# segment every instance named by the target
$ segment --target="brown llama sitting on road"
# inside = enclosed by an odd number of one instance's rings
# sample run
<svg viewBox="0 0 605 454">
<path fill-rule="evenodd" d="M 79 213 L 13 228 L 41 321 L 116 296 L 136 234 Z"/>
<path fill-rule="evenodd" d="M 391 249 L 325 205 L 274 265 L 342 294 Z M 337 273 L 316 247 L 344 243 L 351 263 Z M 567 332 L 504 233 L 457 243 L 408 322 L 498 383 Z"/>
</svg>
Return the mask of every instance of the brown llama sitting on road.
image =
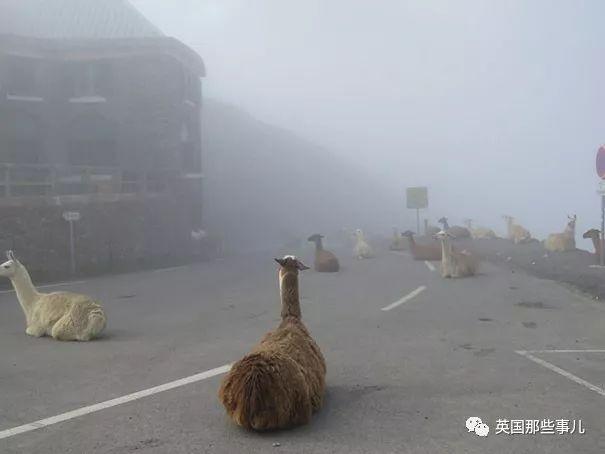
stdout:
<svg viewBox="0 0 605 454">
<path fill-rule="evenodd" d="M 282 308 L 281 313 L 282 321 L 275 331 L 267 333 L 248 355 L 235 363 L 228 374 L 223 380 L 219 392 L 219 397 L 229 416 L 237 425 L 257 431 L 287 428 L 308 423 L 313 413 L 321 407 L 324 395 L 326 367 L 324 357 L 302 321 L 299 297 L 298 280 L 299 271 L 309 269 L 293 256 L 286 256 L 282 259 L 274 259 L 280 264 L 279 279 Z"/>
<path fill-rule="evenodd" d="M 590 229 L 583 234 L 583 238 L 586 239 L 590 238 L 592 240 L 595 251 L 594 254 L 598 257 L 600 257 L 602 244 L 601 238 L 601 234 L 600 230 L 596 229 Z"/>
<path fill-rule="evenodd" d="M 409 248 L 414 260 L 421 260 L 436 261 L 442 259 L 442 249 L 440 244 L 436 242 L 429 244 L 417 244 L 414 238 L 414 233 L 408 230 L 401 235 L 407 237 L 409 242 Z"/>
<path fill-rule="evenodd" d="M 308 239 L 309 242 L 314 242 L 316 247 L 315 250 L 315 256 L 314 267 L 317 272 L 338 272 L 340 268 L 339 262 L 336 256 L 331 252 L 324 249 L 322 241 L 324 237 L 319 234 L 313 234 Z"/>
</svg>

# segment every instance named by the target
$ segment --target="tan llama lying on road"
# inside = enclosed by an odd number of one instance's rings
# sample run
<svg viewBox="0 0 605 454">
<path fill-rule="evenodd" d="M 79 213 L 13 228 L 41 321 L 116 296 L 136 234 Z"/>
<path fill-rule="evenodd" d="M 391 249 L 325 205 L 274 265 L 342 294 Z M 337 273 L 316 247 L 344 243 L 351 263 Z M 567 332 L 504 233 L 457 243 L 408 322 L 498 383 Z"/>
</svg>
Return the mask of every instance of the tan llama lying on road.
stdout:
<svg viewBox="0 0 605 454">
<path fill-rule="evenodd" d="M 507 235 L 508 239 L 512 241 L 516 244 L 527 243 L 532 240 L 531 233 L 526 229 L 520 225 L 514 223 L 514 219 L 512 216 L 504 215 L 503 217 L 507 225 Z"/>
<path fill-rule="evenodd" d="M 568 222 L 564 232 L 549 235 L 544 242 L 544 246 L 548 251 L 561 252 L 576 250 L 575 235 L 575 226 L 577 218 L 576 214 L 573 217 L 568 215 Z"/>
<path fill-rule="evenodd" d="M 50 334 L 55 340 L 70 341 L 88 341 L 97 336 L 106 327 L 106 317 L 101 306 L 88 296 L 66 292 L 41 293 L 36 290 L 26 269 L 14 256 L 12 251 L 7 251 L 8 260 L 0 266 L 0 275 L 10 279 L 26 318 L 26 333 L 31 336 L 40 337 Z"/>
<path fill-rule="evenodd" d="M 473 255 L 467 252 L 460 252 L 453 250 L 450 239 L 454 237 L 448 232 L 442 231 L 435 235 L 441 241 L 442 251 L 441 273 L 443 278 L 457 278 L 475 275 L 478 267 L 478 259 Z"/>
<path fill-rule="evenodd" d="M 309 269 L 293 256 L 286 256 L 282 259 L 275 259 L 279 264 L 279 283 L 281 298 L 281 322 L 275 331 L 266 334 L 247 356 L 236 362 L 222 382 L 219 392 L 219 398 L 231 419 L 238 425 L 248 429 L 258 430 L 281 429 L 308 423 L 313 413 L 321 407 L 324 393 L 326 368 L 324 357 L 302 321 L 299 297 L 298 278 L 299 271 Z"/>
<path fill-rule="evenodd" d="M 319 234 L 314 234 L 309 237 L 307 241 L 315 243 L 315 257 L 314 266 L 316 271 L 321 272 L 338 272 L 340 268 L 339 262 L 336 256 L 331 252 L 324 249 L 323 246 L 322 239 L 325 237 Z"/>
</svg>

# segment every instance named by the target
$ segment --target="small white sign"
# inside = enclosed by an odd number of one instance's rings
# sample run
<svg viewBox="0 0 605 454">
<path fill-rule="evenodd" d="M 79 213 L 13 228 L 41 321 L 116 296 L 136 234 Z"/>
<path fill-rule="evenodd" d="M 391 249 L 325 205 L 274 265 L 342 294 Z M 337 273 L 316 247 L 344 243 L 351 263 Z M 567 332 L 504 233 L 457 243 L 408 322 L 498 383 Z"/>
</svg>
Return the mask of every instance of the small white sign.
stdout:
<svg viewBox="0 0 605 454">
<path fill-rule="evenodd" d="M 75 211 L 65 211 L 67 212 L 63 212 L 63 217 L 66 221 L 71 222 L 79 221 L 81 216 L 79 212 Z"/>
</svg>

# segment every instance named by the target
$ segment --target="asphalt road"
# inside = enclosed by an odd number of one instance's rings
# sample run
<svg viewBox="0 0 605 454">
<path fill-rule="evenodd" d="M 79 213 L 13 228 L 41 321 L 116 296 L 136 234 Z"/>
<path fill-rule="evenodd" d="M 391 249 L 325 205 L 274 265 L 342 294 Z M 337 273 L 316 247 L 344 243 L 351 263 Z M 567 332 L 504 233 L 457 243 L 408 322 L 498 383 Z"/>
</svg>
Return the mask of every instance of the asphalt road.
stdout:
<svg viewBox="0 0 605 454">
<path fill-rule="evenodd" d="M 202 379 L 131 401 L 126 401 L 38 429 L 15 434 L 10 429 L 204 372 L 236 361 L 266 332 L 277 324 L 279 313 L 276 267 L 271 254 L 246 256 L 174 269 L 99 278 L 55 288 L 90 293 L 104 302 L 110 323 L 103 339 L 88 343 L 60 343 L 48 338 L 36 339 L 24 335 L 24 319 L 13 293 L 0 293 L 0 454 L 179 453 L 239 453 L 250 452 L 301 453 L 601 453 L 605 451 L 605 390 L 605 323 L 605 306 L 568 291 L 559 284 L 484 263 L 481 276 L 455 281 L 442 279 L 439 273 L 405 255 L 384 252 L 375 259 L 359 261 L 343 257 L 343 271 L 337 275 L 323 275 L 310 270 L 301 275 L 303 317 L 326 356 L 328 370 L 326 404 L 309 425 L 289 431 L 258 434 L 238 429 L 227 419 L 216 395 L 220 376 Z M 496 434 L 497 419 L 534 420 L 582 420 L 586 434 Z M 467 417 L 478 416 L 492 428 L 484 439 L 464 428 Z M 413 292 L 412 297 L 388 311 L 381 310 Z M 541 351 L 524 356 L 517 351 Z"/>
</svg>

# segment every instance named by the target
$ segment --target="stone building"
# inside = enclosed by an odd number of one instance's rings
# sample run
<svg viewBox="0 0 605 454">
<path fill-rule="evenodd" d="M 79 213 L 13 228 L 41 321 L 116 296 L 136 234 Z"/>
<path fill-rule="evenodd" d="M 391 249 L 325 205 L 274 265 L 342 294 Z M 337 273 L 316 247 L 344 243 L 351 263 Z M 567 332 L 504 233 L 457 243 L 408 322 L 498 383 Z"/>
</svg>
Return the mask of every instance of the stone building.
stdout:
<svg viewBox="0 0 605 454">
<path fill-rule="evenodd" d="M 62 213 L 67 210 L 82 211 L 82 219 L 76 227 L 79 270 L 115 269 L 120 266 L 138 266 L 161 260 L 176 260 L 191 253 L 191 232 L 202 227 L 201 79 L 205 71 L 202 59 L 186 45 L 163 34 L 125 0 L 0 0 L 0 246 L 12 247 L 25 256 L 36 257 L 36 266 L 46 277 L 61 275 L 68 255 Z"/>
</svg>

